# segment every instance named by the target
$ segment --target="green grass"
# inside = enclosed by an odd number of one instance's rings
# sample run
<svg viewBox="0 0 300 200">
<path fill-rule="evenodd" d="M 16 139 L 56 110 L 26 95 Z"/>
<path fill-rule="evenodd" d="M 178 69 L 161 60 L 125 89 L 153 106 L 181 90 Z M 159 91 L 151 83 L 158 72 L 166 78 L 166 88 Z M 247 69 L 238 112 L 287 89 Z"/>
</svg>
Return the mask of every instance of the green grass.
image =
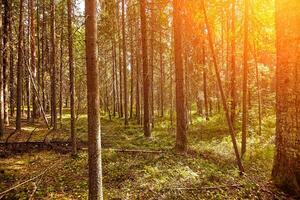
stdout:
<svg viewBox="0 0 300 200">
<path fill-rule="evenodd" d="M 175 141 L 175 133 L 167 119 L 161 118 L 156 119 L 155 127 L 152 131 L 153 137 L 149 139 L 144 138 L 142 128 L 131 121 L 131 126 L 124 128 L 122 119 L 114 118 L 110 121 L 107 116 L 103 117 L 101 123 L 102 128 L 103 156 L 103 178 L 105 199 L 243 199 L 269 199 L 273 197 L 278 199 L 286 197 L 275 189 L 269 183 L 274 151 L 273 137 L 274 131 L 274 116 L 266 117 L 263 123 L 263 132 L 261 136 L 251 133 L 248 139 L 247 152 L 243 159 L 247 175 L 241 177 L 235 164 L 235 159 L 230 139 L 224 118 L 220 115 L 212 116 L 208 122 L 195 115 L 188 132 L 189 144 L 189 152 L 185 155 L 177 155 L 173 149 Z M 60 163 L 53 169 L 45 174 L 37 183 L 37 190 L 34 195 L 35 199 L 87 199 L 88 190 L 87 179 L 88 175 L 87 152 L 82 150 L 75 160 L 68 155 L 45 151 L 16 155 L 0 160 L 0 188 L 0 192 L 16 183 L 29 178 L 46 168 L 60 158 Z M 27 199 L 32 192 L 33 184 L 28 184 L 8 194 L 4 199 Z M 77 135 L 82 140 L 87 140 L 87 115 L 81 115 L 77 121 Z M 107 149 L 109 148 L 137 149 L 150 150 L 162 150 L 166 152 L 161 154 L 120 153 Z M 209 190 L 179 190 L 175 188 L 200 188 L 214 186 L 228 185 L 239 184 L 243 186 L 236 188 L 228 188 Z M 69 137 L 69 115 L 64 115 L 62 122 L 62 131 L 59 131 L 61 140 Z M 40 138 L 44 131 L 36 132 L 36 138 Z M 261 188 L 267 188 L 275 194 L 270 194 Z M 33 128 L 28 125 L 28 129 Z"/>
</svg>

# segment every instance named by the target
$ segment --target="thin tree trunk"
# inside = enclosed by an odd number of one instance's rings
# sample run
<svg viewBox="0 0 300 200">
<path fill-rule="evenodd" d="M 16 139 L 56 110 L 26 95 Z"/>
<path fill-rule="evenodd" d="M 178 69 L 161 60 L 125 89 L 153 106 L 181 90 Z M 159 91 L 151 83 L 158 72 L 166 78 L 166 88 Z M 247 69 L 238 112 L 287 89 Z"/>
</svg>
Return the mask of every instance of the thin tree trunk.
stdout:
<svg viewBox="0 0 300 200">
<path fill-rule="evenodd" d="M 122 64 L 121 47 L 121 30 L 119 20 L 120 16 L 119 9 L 119 1 L 117 1 L 117 16 L 118 34 L 118 42 L 119 46 L 118 50 L 119 64 L 118 62 L 119 68 L 119 117 L 123 117 L 123 87 L 122 80 L 123 82 L 122 69 Z"/>
<path fill-rule="evenodd" d="M 2 137 L 4 133 L 4 109 L 3 86 L 3 71 L 2 64 L 3 66 L 3 61 L 4 60 L 0 59 L 0 137 Z M 0 55 L 2 55 L 3 51 L 2 41 L 3 35 L 3 31 L 2 33 L 3 28 L 2 23 L 2 2 L 0 2 Z"/>
<path fill-rule="evenodd" d="M 144 133 L 145 137 L 151 137 L 150 125 L 150 121 L 149 102 L 149 82 L 148 63 L 147 43 L 147 36 L 146 17 L 146 0 L 141 0 L 140 3 L 140 8 L 141 28 L 142 46 L 142 50 L 143 70 L 143 84 L 144 96 L 143 100 L 144 112 Z"/>
<path fill-rule="evenodd" d="M 62 124 L 63 106 L 63 67 L 64 49 L 64 44 L 63 46 L 64 38 L 64 9 L 63 7 L 61 14 L 61 28 L 60 52 L 60 60 L 59 81 L 60 79 L 59 88 L 59 118 L 60 128 L 62 128 Z"/>
<path fill-rule="evenodd" d="M 2 65 L 3 67 L 3 99 L 4 119 L 4 123 L 5 125 L 9 125 L 8 108 L 8 92 L 7 71 L 9 62 L 8 61 L 8 53 L 9 47 L 8 49 L 9 40 L 8 42 L 9 37 L 8 34 L 9 34 L 8 30 L 9 26 L 9 4 L 8 0 L 2 0 L 4 10 L 2 23 L 3 23 L 3 47 L 3 53 L 2 51 L 3 59 Z"/>
<path fill-rule="evenodd" d="M 113 61 L 112 68 L 112 84 L 113 100 L 113 115 L 115 118 L 116 114 L 116 109 L 117 111 L 116 106 L 116 58 L 115 41 L 115 36 L 113 36 L 112 39 L 112 63 Z M 113 30 L 115 30 L 114 27 Z"/>
<path fill-rule="evenodd" d="M 51 45 L 50 60 L 50 65 L 52 72 L 51 91 L 51 102 L 52 120 L 53 130 L 57 130 L 57 120 L 56 101 L 56 57 L 56 47 L 55 28 L 55 0 L 51 0 L 50 9 L 51 20 L 50 21 L 50 36 L 51 34 L 50 41 Z"/>
<path fill-rule="evenodd" d="M 31 61 L 31 70 L 33 77 L 33 79 L 36 79 L 36 53 L 35 34 L 35 28 L 36 30 L 35 23 L 35 0 L 30 0 L 30 22 L 30 37 Z M 37 114 L 36 95 L 35 94 L 33 91 L 32 96 L 32 114 L 31 118 L 33 123 L 37 116 Z"/>
<path fill-rule="evenodd" d="M 29 66 L 31 66 L 31 57 L 30 53 L 31 37 L 30 31 L 31 32 L 30 28 L 31 24 L 30 25 L 31 21 L 30 16 L 31 15 L 30 10 L 30 0 L 28 0 L 27 3 L 27 24 L 28 22 L 27 30 L 27 34 L 24 40 L 23 46 L 24 48 L 23 50 L 24 54 L 23 54 L 25 59 L 23 64 Z M 27 122 L 30 122 L 31 114 L 31 90 L 30 77 L 29 72 L 24 70 L 26 89 L 25 87 L 26 94 L 25 94 L 27 110 L 26 108 L 27 115 L 26 113 L 27 118 Z"/>
<path fill-rule="evenodd" d="M 86 61 L 87 81 L 88 115 L 88 136 L 89 146 L 88 151 L 89 181 L 89 200 L 103 200 L 102 179 L 101 147 L 101 140 L 100 117 L 100 96 L 98 88 L 99 81 L 99 77 L 97 63 L 98 56 L 97 47 L 97 0 L 85 0 L 86 30 L 85 36 L 86 40 Z"/>
<path fill-rule="evenodd" d="M 124 81 L 123 79 L 124 89 L 124 110 L 125 122 L 125 126 L 129 125 L 128 124 L 128 101 L 127 84 L 127 59 L 126 40 L 125 23 L 125 0 L 122 0 L 122 46 L 123 54 L 122 52 L 123 58 L 123 75 Z"/>
<path fill-rule="evenodd" d="M 113 101 L 113 115 L 115 118 L 117 110 L 117 104 L 118 98 L 116 93 L 117 93 L 116 89 L 117 73 L 116 66 L 117 68 L 116 48 L 116 42 L 115 33 L 116 29 L 115 24 L 115 8 L 113 11 L 112 23 L 112 27 L 114 34 L 113 32 L 112 39 L 112 64 L 113 62 L 112 71 L 112 83 Z M 113 5 L 115 5 L 115 0 L 113 0 Z"/>
<path fill-rule="evenodd" d="M 71 131 L 72 149 L 72 154 L 75 155 L 77 154 L 77 142 L 76 135 L 75 106 L 75 77 L 73 49 L 73 37 L 72 26 L 73 6 L 73 2 L 72 0 L 68 0 L 67 2 L 68 12 L 68 45 L 69 59 L 70 87 L 70 100 L 71 120 L 71 128 L 70 126 Z"/>
<path fill-rule="evenodd" d="M 209 118 L 209 114 L 208 101 L 207 82 L 207 70 L 206 63 L 205 46 L 205 41 L 203 41 L 202 52 L 202 56 L 203 72 L 203 84 L 204 100 L 205 116 L 205 118 L 208 122 Z"/>
<path fill-rule="evenodd" d="M 133 32 L 134 34 L 133 26 L 134 26 L 133 22 L 134 16 L 133 17 L 131 12 L 131 17 L 129 18 L 131 22 L 130 27 L 130 56 L 131 68 L 130 73 L 131 71 L 130 82 L 130 119 L 132 119 L 133 115 L 133 102 L 134 96 L 133 98 L 134 90 L 134 73 L 135 69 L 134 56 L 134 50 L 133 44 L 134 46 L 133 39 Z M 132 6 L 132 5 L 133 4 L 129 5 Z"/>
<path fill-rule="evenodd" d="M 173 72 L 174 74 L 173 69 L 173 67 L 172 56 L 170 56 L 170 121 L 171 127 L 173 127 L 174 121 L 174 108 L 173 108 L 174 106 L 173 101 L 174 103 L 173 86 Z"/>
<path fill-rule="evenodd" d="M 236 104 L 236 60 L 235 55 L 236 51 L 236 47 L 235 43 L 236 41 L 235 34 L 236 36 L 235 22 L 236 16 L 235 12 L 236 8 L 235 9 L 236 0 L 232 0 L 232 8 L 231 6 L 232 11 L 231 22 L 232 22 L 231 27 L 231 35 L 232 33 L 231 40 L 231 81 L 230 86 L 231 104 L 231 111 L 230 118 L 231 116 L 231 121 L 234 127 L 235 122 L 236 106 L 237 102 Z"/>
<path fill-rule="evenodd" d="M 247 128 L 247 121 L 248 109 L 247 105 L 248 85 L 248 31 L 249 7 L 249 0 L 245 0 L 245 8 L 244 13 L 245 17 L 244 22 L 244 49 L 243 66 L 244 64 L 243 73 L 243 92 L 242 111 L 242 137 L 241 152 L 241 156 L 243 156 L 246 151 Z"/>
<path fill-rule="evenodd" d="M 150 6 L 150 31 L 151 29 L 150 36 L 150 54 L 149 58 L 150 74 L 151 72 L 150 79 L 150 88 L 149 88 L 151 92 L 150 93 L 150 104 L 151 108 L 150 117 L 152 128 L 154 128 L 155 122 L 155 117 L 154 98 L 154 19 L 154 0 L 152 0 Z"/>
<path fill-rule="evenodd" d="M 23 66 L 22 68 L 23 62 L 23 52 L 22 54 L 23 46 L 23 39 L 24 35 L 23 28 L 23 8 L 24 10 L 23 4 L 23 0 L 20 0 L 19 15 L 19 25 L 18 48 L 18 55 L 17 74 L 17 105 L 16 124 L 16 131 L 21 131 L 21 118 L 22 112 L 21 114 L 22 104 L 22 94 L 23 86 L 22 82 L 23 76 Z"/>
<path fill-rule="evenodd" d="M 141 111 L 140 94 L 140 46 L 141 40 L 140 42 L 139 27 L 139 20 L 136 20 L 136 22 L 135 26 L 136 26 L 135 30 L 135 34 L 137 42 L 137 47 L 135 52 L 136 68 L 136 116 L 137 124 L 141 124 Z M 136 15 L 136 11 L 134 8 L 134 16 Z"/>
<path fill-rule="evenodd" d="M 241 160 L 235 136 L 235 131 L 230 118 L 229 112 L 227 107 L 225 95 L 223 89 L 220 75 L 215 52 L 214 46 L 213 42 L 210 28 L 206 11 L 205 4 L 204 0 L 202 0 L 202 3 L 205 20 L 206 28 L 207 28 L 208 38 L 209 44 L 212 54 L 216 77 L 219 89 L 222 102 L 228 125 L 232 141 L 233 147 L 235 154 L 238 167 L 239 167 L 240 173 L 244 173 L 244 169 Z"/>
<path fill-rule="evenodd" d="M 256 77 L 257 93 L 258 109 L 258 119 L 259 125 L 258 130 L 258 134 L 261 135 L 262 127 L 262 103 L 261 92 L 260 79 L 260 75 L 258 67 L 258 63 L 257 58 L 255 44 L 254 47 L 253 52 L 255 64 Z"/>
<path fill-rule="evenodd" d="M 37 53 L 37 85 L 39 86 L 38 89 L 37 99 L 40 98 L 40 94 L 41 76 L 41 42 L 40 25 L 40 5 L 37 5 L 36 11 L 37 9 L 36 16 L 36 24 L 37 34 Z M 38 118 L 40 116 L 41 112 L 40 107 L 36 112 L 36 117 Z M 40 1 L 36 0 L 37 3 Z"/>
<path fill-rule="evenodd" d="M 160 37 L 159 35 L 160 45 L 159 49 L 160 53 L 160 114 L 162 118 L 164 115 L 164 77 L 165 79 L 164 74 L 163 57 L 163 53 L 162 36 L 162 30 L 160 30 Z"/>
<path fill-rule="evenodd" d="M 15 113 L 15 96 L 14 91 L 15 93 L 14 86 L 14 54 L 14 47 L 13 38 L 13 34 L 9 34 L 9 43 L 10 67 L 10 75 L 9 73 L 10 79 L 9 83 L 10 97 L 10 116 L 13 117 Z M 12 1 L 10 1 L 9 6 L 9 32 L 12 33 L 12 23 L 13 23 L 11 11 L 12 9 Z"/>
<path fill-rule="evenodd" d="M 46 102 L 45 85 L 45 70 L 48 63 L 47 59 L 48 53 L 48 43 L 47 41 L 48 39 L 46 34 L 47 30 L 46 23 L 47 19 L 45 11 L 46 3 L 45 5 L 45 0 L 43 0 L 43 9 L 42 13 L 43 17 L 42 28 L 42 61 L 41 78 L 42 82 L 41 82 L 42 100 L 42 105 L 45 111 L 47 110 L 46 106 Z"/>
</svg>

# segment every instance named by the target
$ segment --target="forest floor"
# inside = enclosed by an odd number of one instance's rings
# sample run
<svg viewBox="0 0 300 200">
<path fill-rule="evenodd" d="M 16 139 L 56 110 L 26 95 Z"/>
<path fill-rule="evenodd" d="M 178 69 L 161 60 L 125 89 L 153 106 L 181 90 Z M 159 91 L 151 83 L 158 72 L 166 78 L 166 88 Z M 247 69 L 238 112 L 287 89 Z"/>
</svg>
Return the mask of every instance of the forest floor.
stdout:
<svg viewBox="0 0 300 200">
<path fill-rule="evenodd" d="M 133 123 L 125 129 L 122 119 L 116 118 L 109 120 L 107 116 L 102 118 L 102 152 L 104 199 L 127 200 L 139 199 L 143 200 L 154 199 L 267 199 L 293 199 L 275 188 L 270 180 L 274 149 L 274 116 L 264 118 L 262 136 L 252 133 L 248 139 L 248 149 L 243 161 L 246 173 L 244 176 L 240 176 L 237 168 L 231 142 L 225 121 L 220 115 L 216 115 L 207 122 L 196 116 L 189 128 L 189 152 L 183 155 L 176 154 L 173 148 L 175 141 L 175 131 L 170 125 L 167 119 L 161 118 L 156 120 L 155 127 L 152 131 L 153 137 L 145 140 L 141 127 Z M 33 180 L 5 194 L 1 199 L 87 199 L 88 191 L 87 176 L 88 178 L 87 151 L 84 147 L 76 158 L 72 158 L 69 153 L 47 150 L 32 150 L 28 152 L 11 153 L 7 155 L 3 154 L 0 158 L 0 193 L 16 185 L 34 177 Z M 22 133 L 17 133 L 10 138 L 8 142 L 19 141 L 26 141 L 30 134 L 32 134 L 30 141 L 43 141 L 49 130 L 42 124 L 30 124 L 24 123 Z M 62 122 L 62 127 L 59 131 L 48 134 L 46 141 L 55 140 L 62 140 L 67 141 L 69 137 L 69 115 L 64 115 Z M 86 115 L 81 115 L 77 122 L 77 132 L 79 139 L 83 141 L 87 141 L 87 120 Z M 133 150 L 141 150 L 141 152 L 120 151 L 120 149 Z"/>
</svg>

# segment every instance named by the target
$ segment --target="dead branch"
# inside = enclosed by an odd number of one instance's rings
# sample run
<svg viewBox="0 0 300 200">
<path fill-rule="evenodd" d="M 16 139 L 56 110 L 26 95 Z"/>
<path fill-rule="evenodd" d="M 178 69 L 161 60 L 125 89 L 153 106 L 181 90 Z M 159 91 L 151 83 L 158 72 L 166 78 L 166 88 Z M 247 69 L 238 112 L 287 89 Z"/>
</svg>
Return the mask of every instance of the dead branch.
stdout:
<svg viewBox="0 0 300 200">
<path fill-rule="evenodd" d="M 32 200 L 35 193 L 37 189 L 37 185 L 36 182 L 33 182 L 33 190 L 30 195 L 29 200 Z"/>
<path fill-rule="evenodd" d="M 41 172 L 35 176 L 29 179 L 14 186 L 0 193 L 0 200 L 5 195 L 11 191 L 16 189 L 30 182 L 31 182 L 40 177 L 50 170 L 55 166 L 62 160 L 60 159 L 52 165 Z"/>
<path fill-rule="evenodd" d="M 26 142 L 29 142 L 33 134 L 37 128 L 34 128 L 34 129 L 30 134 Z"/>
<path fill-rule="evenodd" d="M 126 149 L 119 149 L 105 148 L 101 148 L 104 150 L 109 151 L 113 151 L 121 153 L 144 153 L 161 154 L 166 152 L 163 151 L 147 150 L 142 150 Z M 88 148 L 82 148 L 82 150 L 88 150 Z"/>
<path fill-rule="evenodd" d="M 245 186 L 242 184 L 236 184 L 232 185 L 228 185 L 218 186 L 200 187 L 196 187 L 192 188 L 187 187 L 171 188 L 164 188 L 167 190 L 184 190 L 188 191 L 193 190 L 216 190 L 228 188 L 239 188 Z"/>
<path fill-rule="evenodd" d="M 18 131 L 14 130 L 6 139 L 5 143 L 8 143 L 9 138 L 10 138 L 14 135 L 18 133 Z"/>
</svg>

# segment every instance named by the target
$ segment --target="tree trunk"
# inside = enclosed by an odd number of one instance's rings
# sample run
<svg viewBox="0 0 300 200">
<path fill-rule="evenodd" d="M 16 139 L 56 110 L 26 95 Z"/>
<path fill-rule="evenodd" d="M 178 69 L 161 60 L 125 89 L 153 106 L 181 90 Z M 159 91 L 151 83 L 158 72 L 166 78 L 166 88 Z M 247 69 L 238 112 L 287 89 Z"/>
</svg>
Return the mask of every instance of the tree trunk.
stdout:
<svg viewBox="0 0 300 200">
<path fill-rule="evenodd" d="M 257 58 L 255 45 L 254 44 L 254 48 L 253 50 L 255 65 L 256 77 L 257 93 L 258 109 L 258 119 L 259 125 L 258 130 L 258 134 L 261 135 L 262 127 L 262 105 L 261 90 L 260 79 L 260 75 L 258 67 L 258 63 Z"/>
<path fill-rule="evenodd" d="M 62 128 L 62 124 L 63 106 L 63 67 L 64 49 L 64 23 L 64 6 L 61 12 L 61 31 L 60 36 L 61 34 L 60 43 L 60 60 L 59 81 L 60 81 L 59 84 L 59 118 L 60 128 Z"/>
<path fill-rule="evenodd" d="M 162 35 L 162 30 L 160 30 L 159 40 L 160 42 L 159 50 L 160 54 L 160 116 L 163 117 L 164 115 L 164 92 L 165 94 L 164 87 L 164 80 L 165 76 L 164 71 L 163 56 L 163 52 Z"/>
<path fill-rule="evenodd" d="M 150 45 L 150 54 L 149 58 L 150 74 L 150 104 L 151 108 L 150 117 L 152 128 L 154 128 L 155 121 L 155 117 L 154 98 L 154 52 L 155 54 L 154 49 L 154 20 L 155 22 L 154 15 L 154 0 L 152 0 L 150 6 Z"/>
<path fill-rule="evenodd" d="M 56 101 L 56 57 L 56 47 L 55 28 L 55 0 L 51 0 L 51 2 L 50 7 L 51 5 L 50 12 L 51 17 L 50 24 L 50 35 L 51 33 L 50 40 L 51 45 L 50 60 L 50 67 L 52 71 L 51 90 L 51 102 L 52 120 L 53 130 L 57 130 L 57 120 Z"/>
<path fill-rule="evenodd" d="M 237 164 L 239 168 L 240 173 L 242 173 L 244 172 L 244 168 L 242 164 L 239 152 L 237 145 L 235 134 L 235 131 L 232 123 L 227 105 L 225 96 L 222 84 L 217 61 L 217 57 L 216 57 L 214 44 L 212 39 L 212 35 L 208 21 L 208 19 L 206 11 L 205 4 L 204 0 L 202 0 L 202 4 L 205 21 L 206 26 L 207 30 L 208 36 L 209 45 L 211 50 L 215 72 L 218 86 L 222 102 L 223 108 L 225 113 L 228 126 L 230 133 L 234 151 L 235 153 Z"/>
<path fill-rule="evenodd" d="M 123 79 L 124 87 L 124 110 L 125 122 L 125 126 L 129 125 L 128 124 L 128 101 L 127 84 L 127 58 L 126 41 L 125 24 L 125 0 L 122 0 L 122 38 L 123 62 L 123 75 L 124 81 Z"/>
<path fill-rule="evenodd" d="M 111 40 L 112 46 L 112 86 L 113 104 L 113 115 L 115 118 L 117 110 L 117 97 L 116 86 L 117 74 L 116 67 L 117 63 L 116 56 L 116 42 L 115 33 L 116 29 L 115 24 L 115 9 L 113 9 L 112 14 L 113 12 L 112 22 L 111 20 L 112 25 L 112 29 L 114 33 L 113 32 Z M 115 4 L 115 0 L 113 0 L 112 3 Z"/>
<path fill-rule="evenodd" d="M 247 127 L 247 121 L 248 109 L 247 105 L 248 101 L 247 102 L 248 90 L 248 31 L 249 5 L 249 0 L 245 0 L 245 7 L 244 16 L 245 14 L 244 21 L 244 47 L 243 66 L 244 64 L 243 73 L 243 92 L 242 111 L 242 137 L 241 152 L 241 156 L 243 156 L 246 151 L 246 147 Z"/>
<path fill-rule="evenodd" d="M 45 0 L 43 0 L 42 17 L 43 15 L 42 30 L 42 61 L 41 78 L 42 82 L 41 83 L 42 101 L 42 105 L 44 110 L 46 111 L 46 102 L 45 85 L 45 73 L 48 60 L 47 62 L 48 49 L 47 46 L 48 46 L 47 41 L 48 40 L 46 32 L 47 32 L 46 22 L 47 20 L 45 9 L 46 3 L 45 5 Z"/>
<path fill-rule="evenodd" d="M 135 35 L 137 42 L 137 47 L 135 52 L 136 68 L 136 116 L 137 124 L 141 124 L 141 114 L 140 91 L 140 55 L 140 46 L 141 40 L 140 42 L 139 27 L 139 20 L 136 20 L 135 29 Z M 134 8 L 134 16 L 136 15 L 136 11 Z"/>
<path fill-rule="evenodd" d="M 14 80 L 15 76 L 14 71 L 14 57 L 13 52 L 14 54 L 14 49 L 13 34 L 9 34 L 9 43 L 10 67 L 9 81 L 10 103 L 10 116 L 13 117 L 15 113 L 15 96 L 14 92 L 15 92 Z M 13 27 L 12 20 L 12 11 L 11 13 L 12 7 L 12 1 L 10 1 L 9 8 L 9 32 L 12 33 L 12 25 Z"/>
<path fill-rule="evenodd" d="M 205 117 L 206 121 L 210 120 L 209 119 L 209 115 L 208 100 L 207 83 L 207 70 L 206 63 L 205 46 L 205 41 L 203 41 L 202 52 L 202 57 L 203 73 L 203 85 L 204 101 Z"/>
<path fill-rule="evenodd" d="M 29 1 L 30 17 L 30 53 L 31 61 L 30 63 L 33 79 L 36 79 L 36 55 L 35 36 L 35 28 L 36 30 L 35 23 L 35 0 L 31 0 Z M 33 123 L 37 116 L 36 96 L 34 92 L 33 91 L 31 98 L 32 98 L 31 103 L 32 101 L 32 110 L 31 117 Z"/>
<path fill-rule="evenodd" d="M 121 47 L 121 36 L 120 32 L 121 30 L 119 20 L 120 16 L 119 9 L 119 1 L 117 1 L 117 18 L 118 36 L 118 42 L 119 46 L 118 51 L 119 63 L 118 61 L 119 69 L 119 117 L 123 117 L 123 87 L 122 80 L 123 82 L 122 69 L 122 64 Z"/>
<path fill-rule="evenodd" d="M 85 0 L 85 11 L 86 19 L 85 23 L 86 29 L 85 37 L 86 41 L 86 60 L 87 82 L 88 113 L 88 136 L 89 146 L 88 151 L 89 181 L 89 200 L 103 200 L 102 181 L 102 174 L 101 151 L 101 140 L 100 117 L 100 96 L 98 88 L 99 80 L 99 74 L 97 64 L 98 55 L 97 48 L 97 0 Z"/>
<path fill-rule="evenodd" d="M 149 102 L 149 82 L 148 63 L 147 43 L 147 36 L 146 17 L 146 0 L 141 0 L 140 3 L 140 8 L 141 28 L 142 46 L 142 50 L 143 70 L 143 82 L 144 96 L 143 100 L 144 100 L 143 104 L 144 108 L 144 133 L 145 137 L 151 137 L 150 125 L 150 121 Z"/>
<path fill-rule="evenodd" d="M 40 94 L 41 76 L 41 45 L 40 22 L 41 21 L 40 16 L 40 5 L 37 5 L 36 12 L 36 27 L 37 33 L 36 31 L 37 39 L 37 84 L 39 87 L 37 88 L 38 92 L 36 96 L 37 96 L 36 100 L 40 98 Z M 40 107 L 36 112 L 36 117 L 38 118 L 40 116 L 41 112 Z"/>
<path fill-rule="evenodd" d="M 9 62 L 8 61 L 8 54 L 9 50 L 8 46 L 9 42 L 9 38 L 8 34 L 9 34 L 8 30 L 9 26 L 9 18 L 10 20 L 9 13 L 9 4 L 8 0 L 2 0 L 4 10 L 2 24 L 3 22 L 3 53 L 2 51 L 3 59 L 2 65 L 3 67 L 3 98 L 4 120 L 5 125 L 9 125 L 8 108 L 8 86 L 7 71 Z"/>
<path fill-rule="evenodd" d="M 23 62 L 23 52 L 22 54 L 23 46 L 23 39 L 24 35 L 23 28 L 23 8 L 24 10 L 23 4 L 23 0 L 20 0 L 19 17 L 19 25 L 18 45 L 18 55 L 17 74 L 17 105 L 16 124 L 16 131 L 21 131 L 21 118 L 22 112 L 21 114 L 22 104 L 22 94 L 23 86 L 22 82 L 23 76 L 23 66 L 22 68 Z"/>
<path fill-rule="evenodd" d="M 174 37 L 174 44 L 175 66 L 175 70 L 176 92 L 176 127 L 177 125 L 176 134 L 176 150 L 180 152 L 187 152 L 187 137 L 186 133 L 187 129 L 186 118 L 186 100 L 184 88 L 185 88 L 184 71 L 182 56 L 182 40 L 181 31 L 182 23 L 181 8 L 182 0 L 173 0 L 173 15 Z"/>
<path fill-rule="evenodd" d="M 173 70 L 173 64 L 172 59 L 173 59 L 171 55 L 170 58 L 170 73 L 169 71 L 170 75 L 170 121 L 171 127 L 173 127 L 174 121 L 174 108 L 173 108 L 174 106 L 173 101 L 174 103 L 173 86 L 173 80 L 174 82 L 173 75 L 174 71 Z M 171 43 L 173 46 L 173 41 Z"/>
<path fill-rule="evenodd" d="M 236 60 L 235 56 L 236 50 L 236 43 L 235 45 L 236 39 L 235 37 L 236 33 L 235 22 L 236 16 L 235 12 L 236 8 L 235 9 L 236 1 L 237 0 L 232 0 L 232 13 L 231 19 L 232 17 L 231 32 L 232 36 L 231 37 L 231 77 L 230 89 L 231 101 L 231 114 L 230 112 L 231 121 L 234 127 L 235 122 L 236 106 L 237 102 L 236 104 Z"/>
<path fill-rule="evenodd" d="M 4 133 L 4 109 L 3 86 L 3 67 L 2 69 L 3 62 L 2 64 L 3 60 L 1 58 L 0 60 L 0 137 L 2 137 Z M 3 51 L 2 40 L 3 36 L 2 27 L 3 29 L 2 22 L 2 2 L 0 2 L 0 55 L 2 55 Z"/>
<path fill-rule="evenodd" d="M 75 155 L 77 154 L 76 132 L 75 115 L 75 72 L 74 67 L 73 48 L 73 35 L 72 26 L 73 6 L 73 2 L 72 0 L 68 0 L 67 2 L 68 12 L 68 44 L 69 60 L 69 64 L 70 92 L 70 100 L 71 120 L 71 128 L 70 126 L 71 131 L 72 149 L 72 154 Z"/>
<path fill-rule="evenodd" d="M 134 17 L 131 12 L 130 14 L 131 14 L 129 19 L 130 19 L 131 24 L 128 26 L 130 26 L 130 30 L 129 30 L 131 34 L 130 35 L 130 66 L 131 64 L 130 75 L 131 73 L 130 78 L 130 119 L 132 119 L 133 115 L 133 104 L 134 96 L 133 98 L 134 92 L 134 73 L 135 69 L 134 54 L 134 44 L 133 40 L 134 32 L 133 28 L 134 26 L 133 19 L 134 21 Z M 132 6 L 132 4 L 129 5 Z M 129 8 L 128 11 L 129 13 Z"/>
<path fill-rule="evenodd" d="M 299 66 L 300 62 L 299 58 L 300 56 L 299 42 L 300 34 L 300 1 L 296 0 L 276 0 L 276 18 L 277 40 L 277 65 L 276 78 L 277 82 L 276 91 L 277 95 L 276 100 L 276 141 L 276 150 L 272 175 L 276 185 L 294 193 L 300 194 L 300 145 L 299 141 L 300 135 L 300 72 Z"/>
</svg>

